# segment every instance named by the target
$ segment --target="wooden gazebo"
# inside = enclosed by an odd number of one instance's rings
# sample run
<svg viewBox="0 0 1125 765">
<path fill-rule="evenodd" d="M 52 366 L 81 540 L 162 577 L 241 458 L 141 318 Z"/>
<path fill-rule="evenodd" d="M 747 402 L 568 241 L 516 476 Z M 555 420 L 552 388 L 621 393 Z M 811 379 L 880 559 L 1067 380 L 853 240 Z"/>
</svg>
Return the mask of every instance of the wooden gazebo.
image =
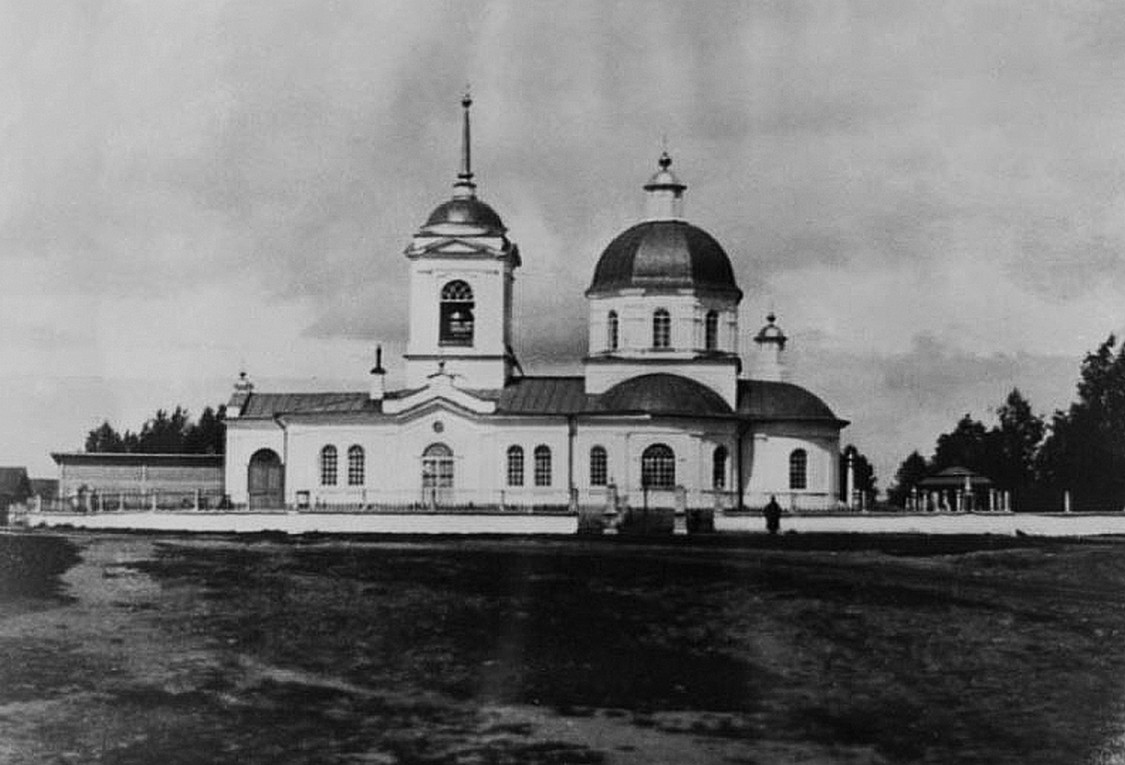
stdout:
<svg viewBox="0 0 1125 765">
<path fill-rule="evenodd" d="M 1004 499 L 993 488 L 993 482 L 987 477 L 962 466 L 953 466 L 945 469 L 920 481 L 917 485 L 917 498 L 919 509 L 952 511 L 997 510 L 1003 509 Z"/>
</svg>

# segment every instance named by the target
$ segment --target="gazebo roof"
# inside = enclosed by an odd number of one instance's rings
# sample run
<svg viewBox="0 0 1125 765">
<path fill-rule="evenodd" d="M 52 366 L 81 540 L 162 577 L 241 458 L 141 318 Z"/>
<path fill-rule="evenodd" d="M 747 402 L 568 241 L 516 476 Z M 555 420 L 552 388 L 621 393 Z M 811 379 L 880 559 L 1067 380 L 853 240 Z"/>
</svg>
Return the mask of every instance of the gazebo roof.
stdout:
<svg viewBox="0 0 1125 765">
<path fill-rule="evenodd" d="M 973 488 L 983 488 L 992 486 L 992 481 L 988 478 L 963 467 L 955 466 L 941 471 L 920 481 L 917 486 L 921 489 L 933 489 L 960 488 L 965 486 L 966 482 Z"/>
</svg>

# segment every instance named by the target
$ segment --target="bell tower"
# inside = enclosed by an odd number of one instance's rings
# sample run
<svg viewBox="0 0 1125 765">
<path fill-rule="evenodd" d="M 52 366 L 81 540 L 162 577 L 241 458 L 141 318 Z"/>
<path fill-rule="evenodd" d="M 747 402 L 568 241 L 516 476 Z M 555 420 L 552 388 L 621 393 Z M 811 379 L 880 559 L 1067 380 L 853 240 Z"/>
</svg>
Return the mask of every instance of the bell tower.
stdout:
<svg viewBox="0 0 1125 765">
<path fill-rule="evenodd" d="M 405 358 L 407 387 L 424 387 L 435 374 L 448 375 L 457 387 L 473 389 L 499 389 L 505 385 L 512 371 L 511 336 L 512 296 L 515 269 L 521 264 L 518 247 L 506 237 L 507 230 L 496 211 L 477 197 L 471 164 L 470 118 L 471 97 L 467 93 L 462 100 L 463 116 L 460 169 L 453 185 L 453 198 L 437 206 L 404 251 L 410 263 L 410 291 L 409 336 Z"/>
</svg>

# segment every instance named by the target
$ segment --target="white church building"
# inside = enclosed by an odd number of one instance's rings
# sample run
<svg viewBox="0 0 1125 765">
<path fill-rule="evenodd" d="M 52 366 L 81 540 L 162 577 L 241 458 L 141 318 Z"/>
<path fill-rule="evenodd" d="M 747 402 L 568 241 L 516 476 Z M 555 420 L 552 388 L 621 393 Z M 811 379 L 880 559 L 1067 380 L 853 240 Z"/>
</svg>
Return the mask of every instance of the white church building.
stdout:
<svg viewBox="0 0 1125 765">
<path fill-rule="evenodd" d="M 582 507 L 760 508 L 773 496 L 790 509 L 826 509 L 838 506 L 840 431 L 846 424 L 818 396 L 784 379 L 785 336 L 772 315 L 754 338 L 758 357 L 748 375 L 739 354 L 739 306 L 742 295 L 726 252 L 712 236 L 683 218 L 684 184 L 674 175 L 666 152 L 645 187 L 646 217 L 618 234 L 601 253 L 587 291 L 589 340 L 581 376 L 536 376 L 522 372 L 512 352 L 513 295 L 522 254 L 495 210 L 478 197 L 470 165 L 469 98 L 465 97 L 461 168 L 449 199 L 435 208 L 406 247 L 410 308 L 404 389 L 387 389 L 380 351 L 366 391 L 315 393 L 257 391 L 243 374 L 227 407 L 226 492 L 233 503 L 253 508 L 434 510 L 451 509 L 575 510 Z"/>
</svg>

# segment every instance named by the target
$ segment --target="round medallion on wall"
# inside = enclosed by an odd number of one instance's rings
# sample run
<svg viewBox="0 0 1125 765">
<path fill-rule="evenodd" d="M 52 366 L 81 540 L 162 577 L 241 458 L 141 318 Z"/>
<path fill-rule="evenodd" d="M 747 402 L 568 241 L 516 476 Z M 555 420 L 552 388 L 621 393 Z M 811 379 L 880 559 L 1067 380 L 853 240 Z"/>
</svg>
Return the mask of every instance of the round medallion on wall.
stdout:
<svg viewBox="0 0 1125 765">
<path fill-rule="evenodd" d="M 439 434 L 444 431 L 444 425 L 442 421 L 435 421 L 432 426 L 434 432 Z"/>
</svg>

